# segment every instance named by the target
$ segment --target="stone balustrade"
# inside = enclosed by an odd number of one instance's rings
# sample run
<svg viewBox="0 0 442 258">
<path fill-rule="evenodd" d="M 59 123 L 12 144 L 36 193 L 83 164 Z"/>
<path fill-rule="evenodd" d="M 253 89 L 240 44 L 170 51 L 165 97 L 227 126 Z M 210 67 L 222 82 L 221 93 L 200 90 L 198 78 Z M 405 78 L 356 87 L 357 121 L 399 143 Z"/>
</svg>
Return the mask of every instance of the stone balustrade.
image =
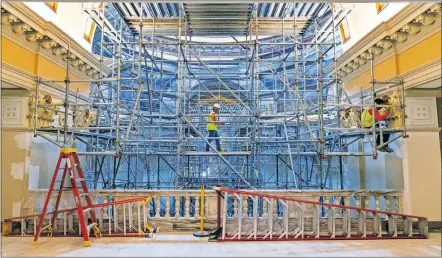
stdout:
<svg viewBox="0 0 442 258">
<path fill-rule="evenodd" d="M 104 229 L 112 230 L 110 224 L 114 223 L 115 233 L 121 227 L 116 225 L 121 222 L 125 229 L 128 222 L 128 231 L 137 228 L 137 225 L 147 221 L 153 221 L 159 225 L 163 231 L 184 231 L 195 230 L 199 228 L 200 200 L 201 192 L 196 190 L 90 190 L 93 203 L 102 203 L 110 201 L 116 201 L 143 196 L 159 196 L 151 199 L 149 203 L 142 205 L 120 205 L 116 207 L 111 206 L 99 209 L 97 212 L 100 223 Z M 295 190 L 259 190 L 259 193 L 275 195 L 334 204 L 337 204 L 402 213 L 402 190 L 324 190 L 320 191 L 310 190 L 303 191 Z M 217 203 L 218 195 L 214 190 L 205 190 L 205 224 L 207 229 L 215 229 L 217 224 L 218 207 Z M 40 213 L 48 190 L 30 190 L 30 197 L 26 205 L 28 209 L 27 214 Z M 63 192 L 60 204 L 60 209 L 74 207 L 73 198 L 71 192 Z M 228 202 L 228 216 L 233 218 L 238 216 L 238 199 L 229 197 Z M 249 197 L 244 197 L 242 213 L 244 217 L 251 217 L 253 205 Z M 258 215 L 264 219 L 267 215 L 267 203 L 259 199 Z M 275 202 L 273 215 L 278 217 L 282 217 L 282 207 Z M 52 209 L 56 198 L 52 198 L 48 210 Z M 75 220 L 76 215 L 72 214 L 70 220 Z M 326 216 L 326 210 L 320 216 Z M 120 232 L 127 232 L 121 228 Z M 72 228 L 74 222 L 68 227 Z M 114 213 L 119 213 L 117 218 Z"/>
</svg>

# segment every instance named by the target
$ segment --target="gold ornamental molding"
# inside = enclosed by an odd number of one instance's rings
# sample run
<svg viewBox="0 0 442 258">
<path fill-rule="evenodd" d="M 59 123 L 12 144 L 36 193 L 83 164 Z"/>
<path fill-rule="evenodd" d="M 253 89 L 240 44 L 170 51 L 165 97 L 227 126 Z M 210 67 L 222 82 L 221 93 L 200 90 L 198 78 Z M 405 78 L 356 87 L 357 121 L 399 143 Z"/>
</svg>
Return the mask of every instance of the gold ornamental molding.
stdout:
<svg viewBox="0 0 442 258">
<path fill-rule="evenodd" d="M 84 78 L 88 78 L 99 79 L 100 73 L 100 66 L 99 61 L 96 57 L 52 23 L 46 21 L 34 12 L 28 7 L 22 3 L 16 2 L 3 2 L 1 10 L 1 22 L 4 27 L 9 27 L 15 39 L 22 38 L 31 44 L 36 43 L 42 48 L 53 55 L 52 57 L 42 52 L 44 56 L 49 58 L 59 65 L 64 66 L 66 61 L 70 59 L 70 65 L 77 69 L 71 69 Z M 103 65 L 102 72 L 104 76 L 111 71 Z M 2 31 L 2 34 L 10 34 L 5 31 Z"/>
<path fill-rule="evenodd" d="M 411 4 L 406 7 L 388 22 L 383 23 L 363 38 L 337 59 L 337 77 L 346 81 L 350 80 L 358 75 L 366 69 L 369 63 L 370 58 L 375 57 L 375 63 L 383 61 L 388 54 L 399 49 L 407 48 L 411 42 L 417 42 L 424 39 L 422 33 L 423 31 L 430 32 L 436 32 L 441 30 L 440 24 L 441 12 L 441 3 L 421 3 L 417 4 Z"/>
</svg>

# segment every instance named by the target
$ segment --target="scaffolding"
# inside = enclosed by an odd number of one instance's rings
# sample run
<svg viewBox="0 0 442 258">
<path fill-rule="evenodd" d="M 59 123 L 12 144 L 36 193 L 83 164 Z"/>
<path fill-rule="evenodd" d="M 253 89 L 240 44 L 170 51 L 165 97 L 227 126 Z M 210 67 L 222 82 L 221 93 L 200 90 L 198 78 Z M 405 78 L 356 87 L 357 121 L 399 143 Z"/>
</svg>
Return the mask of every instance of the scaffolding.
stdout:
<svg viewBox="0 0 442 258">
<path fill-rule="evenodd" d="M 336 60 L 340 43 L 337 31 L 339 24 L 350 11 L 322 3 L 315 16 L 302 18 L 302 4 L 288 4 L 279 18 L 262 17 L 263 4 L 166 4 L 170 18 L 154 17 L 151 4 L 133 3 L 133 9 L 139 17 L 122 16 L 115 4 L 83 8 L 96 25 L 93 52 L 100 57 L 100 74 L 90 82 L 90 95 L 83 98 L 70 90 L 70 84 L 85 81 L 69 79 L 69 48 L 67 58 L 66 77 L 65 81 L 49 81 L 38 77 L 36 95 L 39 100 L 39 84 L 59 89 L 54 83 L 65 83 L 65 98 L 62 111 L 39 103 L 38 107 L 56 110 L 64 115 L 61 126 L 43 127 L 38 125 L 37 107 L 34 113 L 34 134 L 48 140 L 61 147 L 69 146 L 78 141 L 87 146 L 78 154 L 85 156 L 85 176 L 91 189 L 198 189 L 202 183 L 212 186 L 220 184 L 234 188 L 263 189 L 345 189 L 345 158 L 349 156 L 378 156 L 378 149 L 386 145 L 375 146 L 375 135 L 388 131 L 406 136 L 405 123 L 395 128 L 345 128 L 341 126 L 341 110 L 348 108 L 381 107 L 373 102 L 375 94 L 392 87 L 401 87 L 403 99 L 403 81 L 376 82 L 373 71 L 374 55 L 371 55 L 371 90 L 360 94 L 361 101 L 367 96 L 371 103 L 352 104 L 354 100 L 347 95 L 337 74 Z M 214 102 L 221 105 L 219 117 L 225 124 L 220 130 L 223 153 L 218 152 L 211 144 L 211 152 L 204 151 L 209 139 L 206 128 L 207 117 Z M 371 133 L 371 151 L 349 152 L 346 147 L 356 140 Z M 78 126 L 79 117 L 86 109 L 96 115 L 95 123 L 85 126 Z M 397 108 L 404 113 L 404 99 Z M 232 37 L 228 42 L 220 38 Z M 105 67 L 112 72 L 105 73 Z"/>
</svg>

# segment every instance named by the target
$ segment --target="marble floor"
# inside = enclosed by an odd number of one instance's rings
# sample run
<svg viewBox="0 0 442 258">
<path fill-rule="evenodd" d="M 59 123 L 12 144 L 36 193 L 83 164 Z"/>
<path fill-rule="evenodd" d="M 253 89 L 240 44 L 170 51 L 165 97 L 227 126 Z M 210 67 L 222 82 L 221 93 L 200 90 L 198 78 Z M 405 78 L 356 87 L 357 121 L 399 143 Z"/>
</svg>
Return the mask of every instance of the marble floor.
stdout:
<svg viewBox="0 0 442 258">
<path fill-rule="evenodd" d="M 110 238 L 106 237 L 99 239 L 91 238 L 92 246 L 85 248 L 81 238 L 71 237 L 64 238 L 56 237 L 49 239 L 44 237 L 39 240 L 38 246 L 32 246 L 32 237 L 2 237 L 1 257 L 15 256 L 47 256 L 84 257 L 88 256 L 113 257 L 133 256 L 156 257 L 221 257 L 225 256 L 244 257 L 293 257 L 297 256 L 310 257 L 347 256 L 345 257 L 408 256 L 431 257 L 441 257 L 441 233 L 430 234 L 430 239 L 420 240 L 380 240 L 350 241 L 309 241 L 287 242 L 237 242 L 221 243 L 209 242 L 203 238 L 196 238 L 188 234 L 158 234 L 151 238 Z"/>
</svg>

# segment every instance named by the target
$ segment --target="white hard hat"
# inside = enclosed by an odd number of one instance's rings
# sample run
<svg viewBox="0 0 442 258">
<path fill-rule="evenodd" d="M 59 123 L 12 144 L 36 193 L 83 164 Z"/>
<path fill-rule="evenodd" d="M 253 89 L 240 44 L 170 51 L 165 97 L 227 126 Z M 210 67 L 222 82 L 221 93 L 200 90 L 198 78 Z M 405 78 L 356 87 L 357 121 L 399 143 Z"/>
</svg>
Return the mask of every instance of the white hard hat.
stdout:
<svg viewBox="0 0 442 258">
<path fill-rule="evenodd" d="M 218 108 L 219 110 L 220 106 L 217 102 L 216 104 L 213 105 L 214 108 Z"/>
</svg>

